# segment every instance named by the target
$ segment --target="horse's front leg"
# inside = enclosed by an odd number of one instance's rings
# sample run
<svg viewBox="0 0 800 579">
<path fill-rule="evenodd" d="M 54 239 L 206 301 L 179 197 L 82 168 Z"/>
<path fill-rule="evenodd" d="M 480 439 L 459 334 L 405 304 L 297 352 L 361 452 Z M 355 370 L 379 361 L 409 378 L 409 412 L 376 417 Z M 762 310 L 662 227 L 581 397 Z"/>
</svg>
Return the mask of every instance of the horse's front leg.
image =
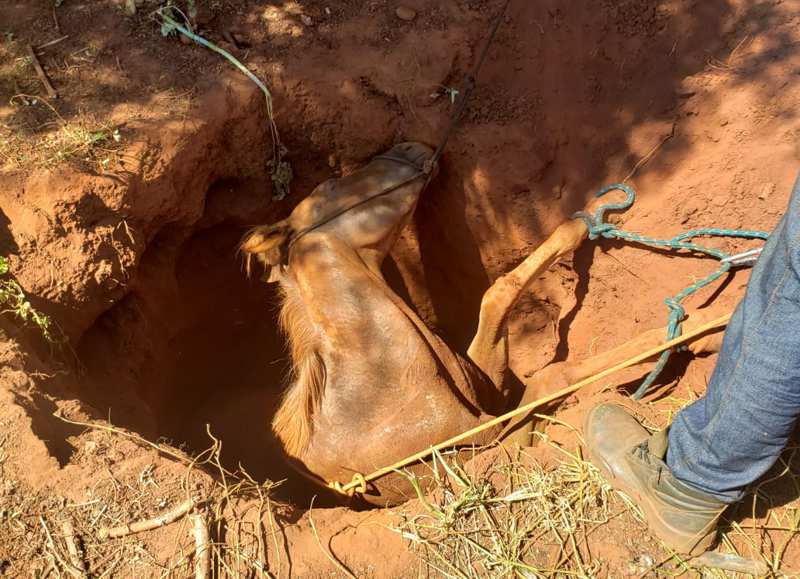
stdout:
<svg viewBox="0 0 800 579">
<path fill-rule="evenodd" d="M 560 258 L 576 249 L 587 236 L 587 227 L 582 220 L 572 220 L 561 225 L 537 249 L 512 271 L 499 278 L 485 293 L 482 297 L 478 329 L 468 349 L 468 357 L 487 374 L 497 388 L 501 390 L 508 364 L 507 323 L 510 312 L 528 286 Z"/>
</svg>

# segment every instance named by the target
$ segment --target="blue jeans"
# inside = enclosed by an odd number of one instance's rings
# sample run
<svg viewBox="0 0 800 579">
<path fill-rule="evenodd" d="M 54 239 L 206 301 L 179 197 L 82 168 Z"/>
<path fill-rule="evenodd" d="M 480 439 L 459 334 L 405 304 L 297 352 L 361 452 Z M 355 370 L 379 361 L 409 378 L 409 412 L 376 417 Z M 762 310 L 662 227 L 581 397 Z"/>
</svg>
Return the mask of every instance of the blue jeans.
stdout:
<svg viewBox="0 0 800 579">
<path fill-rule="evenodd" d="M 713 495 L 726 502 L 736 502 L 745 493 L 745 487 L 756 480 L 772 467 L 785 447 L 800 415 L 800 177 L 797 179 L 786 214 L 770 236 L 750 278 L 745 297 L 738 306 L 727 329 L 718 361 L 705 396 L 684 409 L 676 416 L 670 429 L 667 462 L 674 476 L 690 486 Z"/>
</svg>

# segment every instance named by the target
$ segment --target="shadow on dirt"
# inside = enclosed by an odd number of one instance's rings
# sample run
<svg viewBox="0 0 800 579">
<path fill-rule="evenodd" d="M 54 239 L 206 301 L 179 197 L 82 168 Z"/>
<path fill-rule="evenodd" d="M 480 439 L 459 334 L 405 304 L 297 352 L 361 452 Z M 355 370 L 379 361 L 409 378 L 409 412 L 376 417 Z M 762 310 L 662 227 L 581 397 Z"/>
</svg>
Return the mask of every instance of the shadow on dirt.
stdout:
<svg viewBox="0 0 800 579">
<path fill-rule="evenodd" d="M 693 94 L 690 78 L 717 60 L 738 67 L 733 49 L 770 24 L 776 14 L 765 4 L 737 12 L 727 0 L 714 0 L 670 13 L 658 2 L 601 3 L 599 10 L 587 11 L 554 3 L 512 3 L 511 15 L 501 30 L 471 101 L 467 119 L 451 141 L 442 176 L 421 202 L 416 217 L 424 279 L 435 313 L 429 320 L 462 350 L 475 330 L 480 298 L 492 279 L 512 266 L 571 213 L 583 207 L 588 197 L 608 181 L 619 180 L 632 171 L 649 149 L 674 132 L 647 168 L 660 174 L 695 151 L 690 139 L 681 133 L 680 121 Z M 762 63 L 749 63 L 741 69 L 749 81 L 769 73 Z M 644 131 L 647 143 L 636 145 L 632 134 Z M 480 38 L 481 27 L 472 28 L 472 38 Z M 775 38 L 776 47 L 784 46 L 790 40 Z M 562 323 L 562 334 L 570 323 Z M 566 353 L 560 345 L 559 357 Z"/>
<path fill-rule="evenodd" d="M 9 229 L 10 221 L 4 212 L 0 208 L 0 256 L 6 257 L 8 255 L 17 253 L 18 247 L 14 238 Z"/>
</svg>

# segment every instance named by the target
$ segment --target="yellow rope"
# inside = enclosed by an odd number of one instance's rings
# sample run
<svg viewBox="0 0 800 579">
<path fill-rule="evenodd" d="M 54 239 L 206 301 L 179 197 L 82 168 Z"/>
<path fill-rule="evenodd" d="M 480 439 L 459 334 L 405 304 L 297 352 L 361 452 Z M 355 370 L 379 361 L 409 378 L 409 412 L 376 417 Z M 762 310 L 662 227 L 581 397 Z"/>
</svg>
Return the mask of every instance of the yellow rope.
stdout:
<svg viewBox="0 0 800 579">
<path fill-rule="evenodd" d="M 482 424 L 424 450 L 416 453 L 390 465 L 377 470 L 367 475 L 356 473 L 351 481 L 345 484 L 335 481 L 328 483 L 328 487 L 348 496 L 352 496 L 356 493 L 364 493 L 367 489 L 367 482 L 377 479 L 425 458 L 436 451 L 451 447 L 507 420 L 570 394 L 586 386 L 620 370 L 635 365 L 676 346 L 689 341 L 707 332 L 724 327 L 729 321 L 733 314 L 726 314 L 683 335 L 644 352 L 627 360 L 567 387 L 496 417 Z"/>
</svg>

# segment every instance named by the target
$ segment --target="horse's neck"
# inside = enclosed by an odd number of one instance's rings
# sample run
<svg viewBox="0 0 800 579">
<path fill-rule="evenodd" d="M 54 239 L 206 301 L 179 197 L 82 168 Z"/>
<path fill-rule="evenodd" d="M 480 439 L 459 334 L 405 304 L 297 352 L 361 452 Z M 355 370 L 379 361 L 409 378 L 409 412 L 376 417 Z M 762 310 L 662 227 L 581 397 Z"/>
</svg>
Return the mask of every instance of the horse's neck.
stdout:
<svg viewBox="0 0 800 579">
<path fill-rule="evenodd" d="M 380 263 L 370 255 L 364 256 L 348 247 L 333 246 L 321 250 L 308 260 L 308 267 L 297 275 L 297 282 L 287 289 L 292 295 L 293 300 L 304 303 L 304 309 L 320 340 L 335 349 L 338 345 L 347 345 L 356 349 L 365 332 L 374 333 L 380 339 L 395 343 L 403 336 L 385 334 L 387 329 L 413 331 L 437 350 L 447 347 L 422 321 L 413 309 L 400 298 L 387 284 L 380 271 Z M 358 350 L 354 350 L 353 358 L 357 358 Z"/>
</svg>

